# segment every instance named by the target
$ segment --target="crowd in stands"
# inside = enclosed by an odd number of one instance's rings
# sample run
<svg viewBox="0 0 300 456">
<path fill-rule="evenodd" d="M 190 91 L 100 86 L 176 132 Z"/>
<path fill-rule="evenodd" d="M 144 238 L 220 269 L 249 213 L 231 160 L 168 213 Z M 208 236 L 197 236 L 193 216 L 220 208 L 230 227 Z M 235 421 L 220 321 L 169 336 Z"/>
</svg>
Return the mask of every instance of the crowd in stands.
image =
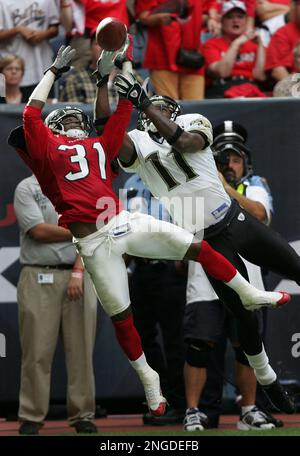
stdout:
<svg viewBox="0 0 300 456">
<path fill-rule="evenodd" d="M 91 103 L 95 93 L 95 86 L 92 73 L 101 50 L 94 39 L 96 27 L 101 20 L 108 16 L 116 17 L 126 24 L 133 37 L 133 49 L 136 73 L 142 78 L 150 76 L 152 92 L 181 100 L 198 100 L 204 98 L 260 97 L 297 96 L 297 77 L 300 34 L 300 0 L 92 0 L 24 0 L 21 6 L 18 0 L 0 0 L 0 72 L 4 74 L 6 82 L 6 93 L 2 94 L 1 103 L 18 103 L 26 101 L 52 60 L 53 54 L 61 44 L 69 44 L 77 50 L 72 71 L 56 87 L 51 95 L 52 101 Z"/>
</svg>

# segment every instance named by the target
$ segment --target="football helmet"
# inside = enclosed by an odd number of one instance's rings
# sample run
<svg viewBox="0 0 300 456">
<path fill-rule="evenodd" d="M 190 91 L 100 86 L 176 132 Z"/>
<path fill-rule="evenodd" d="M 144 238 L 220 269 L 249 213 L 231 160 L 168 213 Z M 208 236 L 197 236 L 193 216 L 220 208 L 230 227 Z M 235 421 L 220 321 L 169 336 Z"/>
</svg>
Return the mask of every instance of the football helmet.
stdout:
<svg viewBox="0 0 300 456">
<path fill-rule="evenodd" d="M 214 128 L 213 131 L 214 141 L 212 147 L 213 154 L 216 162 L 222 165 L 227 165 L 229 161 L 229 156 L 232 151 L 243 158 L 244 164 L 244 174 L 237 184 L 241 183 L 253 175 L 253 171 L 251 151 L 247 148 L 245 144 L 248 138 L 248 133 L 245 127 L 238 123 L 233 121 L 226 120 Z"/>
<path fill-rule="evenodd" d="M 154 95 L 149 98 L 153 105 L 159 106 L 162 111 L 162 108 L 167 108 L 170 112 L 170 118 L 173 122 L 180 113 L 181 109 L 178 103 L 173 99 L 167 96 Z M 141 111 L 139 114 L 137 124 L 137 129 L 143 131 L 150 133 L 157 133 L 157 129 L 150 119 L 148 119 L 145 113 Z"/>
<path fill-rule="evenodd" d="M 75 107 L 66 106 L 65 108 L 60 108 L 53 111 L 47 116 L 44 122 L 46 126 L 50 128 L 53 132 L 71 137 L 75 137 L 82 138 L 89 136 L 93 128 L 90 118 L 80 109 Z M 80 123 L 81 129 L 70 129 L 67 131 L 65 131 L 63 120 L 70 116 L 74 117 L 78 119 Z"/>
</svg>

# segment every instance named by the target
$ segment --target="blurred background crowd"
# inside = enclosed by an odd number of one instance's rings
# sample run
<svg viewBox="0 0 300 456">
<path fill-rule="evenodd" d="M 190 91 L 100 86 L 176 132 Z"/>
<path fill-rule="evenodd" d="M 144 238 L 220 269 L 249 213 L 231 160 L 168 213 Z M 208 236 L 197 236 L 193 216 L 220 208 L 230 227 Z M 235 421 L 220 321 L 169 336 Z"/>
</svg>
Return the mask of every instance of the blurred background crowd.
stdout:
<svg viewBox="0 0 300 456">
<path fill-rule="evenodd" d="M 95 87 L 92 74 L 101 50 L 94 39 L 96 27 L 104 17 L 113 16 L 125 22 L 132 35 L 135 66 L 136 73 L 143 79 L 150 77 L 152 91 L 179 100 L 198 100 L 206 98 L 264 97 L 297 96 L 297 72 L 299 68 L 300 12 L 300 0 L 127 0 L 24 0 L 21 6 L 18 0 L 0 0 L 0 71 L 5 76 L 6 90 L 1 99 L 2 103 L 24 103 L 46 69 L 50 66 L 54 54 L 61 44 L 69 44 L 77 50 L 72 72 L 57 85 L 51 96 L 53 101 L 90 103 L 95 93 Z"/>
</svg>

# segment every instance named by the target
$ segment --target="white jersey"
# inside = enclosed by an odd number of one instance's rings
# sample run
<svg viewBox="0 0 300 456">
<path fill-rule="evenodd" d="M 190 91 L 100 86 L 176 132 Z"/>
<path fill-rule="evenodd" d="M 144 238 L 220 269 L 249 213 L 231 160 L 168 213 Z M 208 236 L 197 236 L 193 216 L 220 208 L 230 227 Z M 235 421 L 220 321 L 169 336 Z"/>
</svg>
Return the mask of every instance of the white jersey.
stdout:
<svg viewBox="0 0 300 456">
<path fill-rule="evenodd" d="M 0 31 L 7 30 L 18 26 L 22 26 L 30 28 L 40 32 L 47 30 L 50 25 L 59 25 L 59 11 L 55 0 L 0 0 Z M 0 43 L 0 55 L 15 54 L 23 58 L 25 62 L 25 72 L 20 86 L 28 86 L 38 84 L 42 78 L 45 70 L 52 64 L 53 56 L 53 52 L 47 39 L 35 45 L 29 44 L 19 33 L 13 37 Z"/>
<path fill-rule="evenodd" d="M 212 152 L 209 147 L 196 153 L 178 153 L 165 140 L 160 144 L 153 140 L 147 132 L 132 130 L 129 135 L 135 146 L 137 154 L 137 159 L 131 167 L 123 169 L 127 172 L 136 172 L 151 191 L 153 195 L 161 200 L 170 213 L 175 223 L 193 233 L 198 232 L 222 220 L 231 204 L 230 198 L 225 191 L 219 178 Z M 186 114 L 176 118 L 176 123 L 186 131 L 194 132 L 201 131 L 203 115 L 197 114 Z"/>
<path fill-rule="evenodd" d="M 218 298 L 211 285 L 201 265 L 198 263 L 191 261 L 189 262 L 188 277 L 186 296 L 186 303 L 190 304 L 194 302 L 210 301 L 217 300 Z M 250 199 L 260 202 L 265 208 L 267 216 L 266 224 L 269 224 L 271 215 L 272 205 L 271 195 L 262 186 L 257 184 L 262 179 L 257 176 L 253 176 L 246 187 L 245 196 Z M 249 277 L 249 282 L 257 288 L 264 291 L 264 286 L 260 267 L 249 262 L 243 258 L 242 259 L 246 266 Z"/>
</svg>

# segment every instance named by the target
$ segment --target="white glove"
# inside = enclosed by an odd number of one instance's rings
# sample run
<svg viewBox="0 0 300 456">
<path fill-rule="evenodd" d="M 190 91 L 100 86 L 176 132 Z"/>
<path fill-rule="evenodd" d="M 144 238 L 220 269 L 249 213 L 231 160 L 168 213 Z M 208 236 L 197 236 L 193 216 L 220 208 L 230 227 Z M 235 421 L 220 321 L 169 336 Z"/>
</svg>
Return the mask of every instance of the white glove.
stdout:
<svg viewBox="0 0 300 456">
<path fill-rule="evenodd" d="M 128 34 L 126 40 L 123 46 L 119 50 L 115 51 L 109 51 L 103 50 L 97 62 L 97 70 L 92 74 L 97 76 L 97 86 L 99 87 L 108 81 L 109 74 L 111 73 L 113 69 L 116 69 L 116 60 L 122 64 L 126 57 L 126 53 L 131 41 L 129 39 Z"/>
<path fill-rule="evenodd" d="M 98 75 L 102 78 L 110 74 L 111 71 L 115 68 L 114 59 L 115 51 L 109 51 L 103 50 L 98 60 L 97 61 L 97 69 Z"/>
<path fill-rule="evenodd" d="M 55 60 L 52 65 L 54 67 L 59 71 L 61 72 L 62 68 L 69 67 L 69 64 L 72 59 L 76 53 L 76 50 L 71 48 L 71 46 L 67 46 L 62 45 L 59 49 Z"/>
<path fill-rule="evenodd" d="M 71 46 L 67 46 L 62 45 L 59 49 L 56 58 L 53 63 L 44 73 L 45 75 L 48 70 L 51 70 L 56 75 L 55 79 L 57 79 L 65 72 L 69 71 L 70 67 L 69 63 L 76 53 L 76 50 L 71 48 Z"/>
<path fill-rule="evenodd" d="M 122 63 L 123 61 L 127 60 L 126 54 L 128 49 L 130 45 L 130 41 L 128 33 L 124 44 L 119 50 L 115 51 L 116 53 L 115 57 L 114 58 L 114 62 L 118 61 Z"/>
</svg>

